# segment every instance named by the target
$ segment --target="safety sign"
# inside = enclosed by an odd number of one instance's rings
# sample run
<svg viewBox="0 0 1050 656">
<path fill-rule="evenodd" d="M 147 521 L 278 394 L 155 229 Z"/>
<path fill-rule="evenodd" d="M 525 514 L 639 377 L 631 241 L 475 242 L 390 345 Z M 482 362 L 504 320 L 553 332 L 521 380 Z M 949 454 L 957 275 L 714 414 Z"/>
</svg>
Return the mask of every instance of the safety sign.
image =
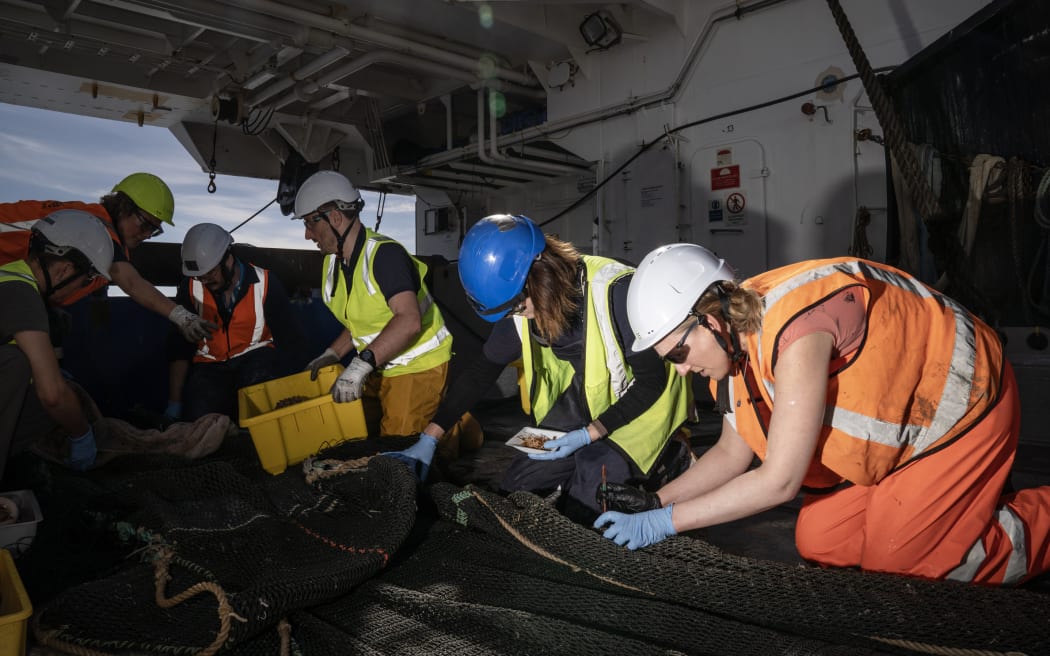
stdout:
<svg viewBox="0 0 1050 656">
<path fill-rule="evenodd" d="M 734 188 L 740 187 L 740 165 L 732 165 L 711 169 L 711 190 L 716 190 Z"/>
<path fill-rule="evenodd" d="M 737 193 L 732 193 L 726 198 L 725 207 L 730 214 L 741 214 L 746 206 L 746 201 L 744 196 L 742 193 L 736 192 Z"/>
</svg>

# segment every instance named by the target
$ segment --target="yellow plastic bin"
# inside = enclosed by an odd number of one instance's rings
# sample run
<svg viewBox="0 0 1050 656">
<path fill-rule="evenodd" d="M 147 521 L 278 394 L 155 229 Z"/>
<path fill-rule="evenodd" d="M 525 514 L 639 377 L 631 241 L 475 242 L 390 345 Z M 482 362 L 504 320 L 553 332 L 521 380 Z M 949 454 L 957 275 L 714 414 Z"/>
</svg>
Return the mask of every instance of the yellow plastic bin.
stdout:
<svg viewBox="0 0 1050 656">
<path fill-rule="evenodd" d="M 0 656 L 24 656 L 26 647 L 28 620 L 32 614 L 32 606 L 22 583 L 13 559 L 9 551 L 3 548 L 0 552 Z"/>
<path fill-rule="evenodd" d="M 340 364 L 319 369 L 317 380 L 311 381 L 307 371 L 240 389 L 238 394 L 239 408 L 239 426 L 248 429 L 264 470 L 272 474 L 280 474 L 290 465 L 298 463 L 325 447 L 347 439 L 359 439 L 367 436 L 367 429 L 361 400 L 336 404 L 328 391 L 343 369 Z M 306 398 L 290 404 L 287 400 L 299 398 Z M 283 401 L 287 404 L 282 407 L 276 406 Z"/>
</svg>

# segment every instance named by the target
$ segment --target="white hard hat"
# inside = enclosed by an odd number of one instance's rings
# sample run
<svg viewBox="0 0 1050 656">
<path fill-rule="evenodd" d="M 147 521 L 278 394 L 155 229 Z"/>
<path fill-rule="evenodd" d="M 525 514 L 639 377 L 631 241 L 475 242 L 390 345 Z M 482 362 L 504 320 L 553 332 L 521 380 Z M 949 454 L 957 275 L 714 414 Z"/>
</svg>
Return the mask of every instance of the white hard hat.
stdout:
<svg viewBox="0 0 1050 656">
<path fill-rule="evenodd" d="M 112 237 L 97 217 L 83 210 L 66 209 L 56 211 L 34 223 L 31 229 L 45 239 L 42 245 L 43 252 L 75 261 L 86 257 L 86 262 L 82 262 L 81 266 L 88 265 L 107 280 L 111 280 L 109 270 L 112 266 L 114 249 Z"/>
<path fill-rule="evenodd" d="M 182 244 L 181 253 L 183 274 L 187 276 L 198 276 L 203 275 L 210 271 L 220 263 L 233 242 L 232 236 L 224 228 L 212 223 L 200 223 L 191 227 L 187 232 Z"/>
<path fill-rule="evenodd" d="M 346 177 L 335 171 L 319 171 L 310 176 L 300 187 L 296 195 L 294 206 L 294 218 L 301 219 L 306 215 L 315 211 L 321 206 L 334 201 L 342 203 L 340 209 L 348 209 L 359 212 L 364 203 L 359 192 Z"/>
<path fill-rule="evenodd" d="M 627 313 L 635 338 L 632 350 L 638 352 L 651 347 L 665 337 L 688 316 L 695 303 L 712 284 L 718 281 L 731 281 L 734 277 L 733 271 L 724 261 L 702 246 L 684 243 L 661 246 L 647 254 L 642 260 L 631 280 L 627 297 Z"/>
</svg>

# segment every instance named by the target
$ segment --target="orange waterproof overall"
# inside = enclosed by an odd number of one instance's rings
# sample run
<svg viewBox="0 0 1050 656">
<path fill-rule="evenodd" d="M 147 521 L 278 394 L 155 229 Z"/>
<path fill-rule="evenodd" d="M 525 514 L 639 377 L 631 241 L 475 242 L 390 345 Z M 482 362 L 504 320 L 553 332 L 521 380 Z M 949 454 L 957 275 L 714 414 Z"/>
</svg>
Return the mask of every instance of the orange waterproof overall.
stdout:
<svg viewBox="0 0 1050 656">
<path fill-rule="evenodd" d="M 804 484 L 807 490 L 796 526 L 796 545 L 802 557 L 822 564 L 982 583 L 1017 584 L 1050 569 L 1050 486 L 1001 496 L 1016 450 L 1021 415 L 1015 378 L 994 331 L 954 301 L 932 290 L 905 273 L 888 266 L 850 258 L 806 262 L 767 272 L 742 283 L 765 297 L 762 332 L 748 337 L 749 375 L 735 374 L 729 386 L 731 412 L 727 418 L 761 459 L 766 455 L 766 429 L 774 403 L 777 339 L 786 325 L 798 315 L 846 288 L 855 288 L 867 309 L 866 337 L 861 347 L 829 373 L 824 426 Z M 834 487 L 845 482 L 854 484 L 839 490 Z"/>
<path fill-rule="evenodd" d="M 77 201 L 46 201 L 24 200 L 12 203 L 0 203 L 0 265 L 27 258 L 32 225 L 38 220 L 56 211 L 72 209 L 86 211 L 98 217 L 112 238 L 116 250 L 123 253 L 125 261 L 131 256 L 123 245 L 112 224 L 111 219 L 103 206 L 96 203 L 85 203 Z M 62 305 L 69 305 L 110 283 L 104 278 L 98 275 L 87 286 L 80 288 L 62 300 Z"/>
</svg>

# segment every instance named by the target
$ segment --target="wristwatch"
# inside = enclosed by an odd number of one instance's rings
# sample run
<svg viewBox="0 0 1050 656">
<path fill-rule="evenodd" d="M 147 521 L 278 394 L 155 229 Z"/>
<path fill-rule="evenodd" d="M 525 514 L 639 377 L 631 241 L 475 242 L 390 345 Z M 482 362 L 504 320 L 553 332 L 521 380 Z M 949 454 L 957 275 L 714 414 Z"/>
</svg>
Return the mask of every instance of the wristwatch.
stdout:
<svg viewBox="0 0 1050 656">
<path fill-rule="evenodd" d="M 359 352 L 358 357 L 373 367 L 373 369 L 376 368 L 376 362 L 374 354 L 370 349 L 365 349 Z"/>
</svg>

